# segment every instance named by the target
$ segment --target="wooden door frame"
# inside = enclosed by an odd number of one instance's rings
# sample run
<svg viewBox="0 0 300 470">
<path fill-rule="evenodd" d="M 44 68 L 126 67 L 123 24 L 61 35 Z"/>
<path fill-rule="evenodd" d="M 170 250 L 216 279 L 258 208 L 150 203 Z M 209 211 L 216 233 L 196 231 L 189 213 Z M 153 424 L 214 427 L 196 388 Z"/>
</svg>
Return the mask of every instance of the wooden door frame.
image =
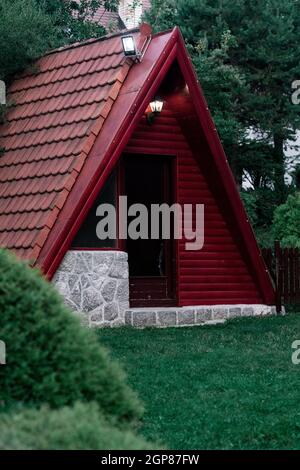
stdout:
<svg viewBox="0 0 300 470">
<path fill-rule="evenodd" d="M 165 179 L 164 190 L 169 193 L 166 203 L 170 204 L 177 203 L 177 158 L 176 154 L 171 155 L 161 154 L 143 154 L 139 152 L 129 152 L 124 152 L 119 165 L 118 176 L 118 189 L 119 195 L 126 195 L 125 190 L 125 167 L 124 162 L 126 158 L 132 156 L 144 158 L 161 158 L 167 163 L 163 169 L 163 178 Z M 178 305 L 178 257 L 179 245 L 178 240 L 172 239 L 174 240 L 170 240 L 170 251 L 168 254 L 168 261 L 166 258 L 166 269 L 168 270 L 168 274 L 166 275 L 168 284 L 168 291 L 172 296 L 172 298 L 160 299 L 162 300 L 147 301 L 147 307 L 170 307 Z M 118 240 L 118 249 L 127 252 L 127 240 Z M 144 279 L 149 279 L 152 277 L 144 277 Z M 140 305 L 141 308 L 146 305 Z M 139 279 L 143 279 L 142 275 Z M 130 298 L 130 304 L 132 302 Z"/>
</svg>

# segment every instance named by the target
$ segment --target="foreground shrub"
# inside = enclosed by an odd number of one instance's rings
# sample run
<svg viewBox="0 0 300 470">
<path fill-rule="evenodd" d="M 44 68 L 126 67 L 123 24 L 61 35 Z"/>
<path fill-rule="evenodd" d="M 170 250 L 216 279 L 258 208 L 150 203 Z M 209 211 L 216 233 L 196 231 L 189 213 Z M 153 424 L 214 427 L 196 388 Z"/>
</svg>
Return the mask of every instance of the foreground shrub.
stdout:
<svg viewBox="0 0 300 470">
<path fill-rule="evenodd" d="M 44 280 L 39 272 L 28 267 L 6 251 L 0 249 L 0 339 L 6 343 L 7 355 L 7 364 L 0 368 L 0 402 L 6 406 L 13 405 L 17 402 L 33 405 L 47 403 L 52 407 L 61 407 L 79 401 L 93 401 L 97 402 L 104 416 L 111 421 L 134 422 L 141 416 L 141 407 L 135 395 L 125 383 L 123 374 L 117 365 L 109 360 L 106 353 L 99 345 L 95 334 L 81 326 L 78 319 L 64 306 L 62 299 L 51 284 Z"/>
<path fill-rule="evenodd" d="M 0 450 L 145 450 L 151 448 L 149 444 L 137 437 L 130 431 L 121 431 L 106 422 L 100 415 L 98 405 L 94 403 L 88 404 L 77 403 L 72 407 L 63 407 L 62 409 L 52 410 L 45 406 L 38 410 L 32 409 L 16 411 L 8 414 L 0 414 Z"/>
</svg>

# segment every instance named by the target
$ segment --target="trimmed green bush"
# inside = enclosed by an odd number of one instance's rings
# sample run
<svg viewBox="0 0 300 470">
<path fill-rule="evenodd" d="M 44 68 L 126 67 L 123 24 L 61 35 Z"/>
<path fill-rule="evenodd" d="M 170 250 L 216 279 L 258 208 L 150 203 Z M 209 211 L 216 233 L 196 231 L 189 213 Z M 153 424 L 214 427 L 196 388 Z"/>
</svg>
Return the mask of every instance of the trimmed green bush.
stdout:
<svg viewBox="0 0 300 470">
<path fill-rule="evenodd" d="M 66 407 L 56 410 L 50 410 L 47 406 L 43 406 L 40 410 L 26 409 L 7 414 L 0 414 L 0 450 L 144 450 L 153 448 L 148 443 L 137 437 L 130 431 L 122 431 L 107 423 L 100 414 L 98 405 L 94 403 L 87 404 L 77 403 L 72 407 Z"/>
<path fill-rule="evenodd" d="M 142 413 L 141 407 L 135 395 L 125 383 L 123 374 L 119 367 L 109 359 L 106 353 L 99 345 L 95 333 L 82 327 L 77 319 L 64 305 L 61 297 L 52 285 L 46 281 L 38 271 L 30 268 L 24 263 L 17 260 L 15 256 L 4 250 L 0 250 L 0 339 L 6 343 L 7 365 L 0 367 L 0 403 L 7 407 L 20 403 L 34 406 L 45 403 L 54 408 L 72 404 L 77 401 L 93 401 L 97 402 L 103 415 L 111 422 L 133 423 L 139 419 Z"/>
</svg>

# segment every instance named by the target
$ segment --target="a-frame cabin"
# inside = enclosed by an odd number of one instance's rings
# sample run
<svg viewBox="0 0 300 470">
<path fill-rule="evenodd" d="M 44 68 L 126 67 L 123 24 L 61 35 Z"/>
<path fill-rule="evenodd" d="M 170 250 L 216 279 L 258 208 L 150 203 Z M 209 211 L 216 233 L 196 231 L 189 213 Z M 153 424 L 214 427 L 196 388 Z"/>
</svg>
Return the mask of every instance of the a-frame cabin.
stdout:
<svg viewBox="0 0 300 470">
<path fill-rule="evenodd" d="M 104 325 L 128 323 L 138 325 L 165 325 L 201 323 L 205 320 L 240 315 L 270 313 L 275 302 L 274 289 L 253 233 L 225 155 L 179 29 L 151 36 L 148 26 L 143 25 L 140 30 L 131 31 L 141 55 L 139 62 L 126 58 L 122 46 L 122 34 L 117 34 L 60 49 L 48 54 L 38 62 L 38 72 L 27 71 L 11 85 L 9 96 L 13 106 L 9 109 L 6 122 L 0 129 L 0 147 L 6 148 L 0 162 L 0 246 L 14 250 L 17 255 L 38 265 L 49 279 L 53 279 L 72 308 L 85 313 L 91 324 Z M 204 245 L 201 250 L 187 251 L 185 239 L 128 240 L 120 239 L 102 241 L 96 236 L 97 208 L 103 202 L 112 203 L 118 212 L 119 195 L 128 196 L 128 204 L 135 203 L 204 204 Z M 149 114 L 149 105 L 158 95 L 163 102 L 163 110 L 156 115 Z"/>
</svg>

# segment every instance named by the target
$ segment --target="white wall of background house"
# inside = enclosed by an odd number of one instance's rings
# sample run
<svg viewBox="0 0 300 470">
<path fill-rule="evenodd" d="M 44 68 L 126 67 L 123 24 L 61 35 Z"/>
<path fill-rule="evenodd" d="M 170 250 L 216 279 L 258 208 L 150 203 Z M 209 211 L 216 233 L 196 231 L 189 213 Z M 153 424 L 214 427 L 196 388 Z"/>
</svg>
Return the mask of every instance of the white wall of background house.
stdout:
<svg viewBox="0 0 300 470">
<path fill-rule="evenodd" d="M 287 176 L 286 174 L 287 182 L 290 183 L 291 181 L 291 171 L 293 171 L 294 170 L 296 166 L 300 164 L 300 131 L 297 131 L 296 135 L 296 139 L 295 142 L 290 142 L 288 141 L 286 145 L 286 151 L 285 151 L 287 158 Z"/>
<path fill-rule="evenodd" d="M 140 23 L 142 16 L 146 9 L 150 7 L 150 0 L 121 0 L 119 6 L 119 14 L 127 29 L 136 27 Z"/>
<path fill-rule="evenodd" d="M 99 23 L 106 28 L 108 32 L 124 29 L 124 24 L 127 29 L 131 29 L 137 27 L 141 22 L 143 13 L 149 8 L 151 4 L 151 0 L 120 0 L 118 10 L 117 12 L 106 11 L 104 6 L 102 6 L 95 12 L 91 15 L 90 19 L 95 22 Z M 74 0 L 80 5 L 81 0 Z M 118 19 L 122 20 L 119 23 Z"/>
<path fill-rule="evenodd" d="M 286 141 L 285 144 L 286 168 L 285 179 L 287 184 L 291 184 L 292 180 L 292 174 L 296 166 L 300 164 L 300 130 L 296 132 L 296 136 L 295 141 Z M 246 172 L 243 179 L 243 188 L 247 190 L 248 189 L 254 189 L 253 186 L 250 175 Z M 260 140 L 261 137 L 254 131 L 249 130 L 249 137 L 254 140 Z M 269 145 L 273 145 L 271 141 Z"/>
</svg>

